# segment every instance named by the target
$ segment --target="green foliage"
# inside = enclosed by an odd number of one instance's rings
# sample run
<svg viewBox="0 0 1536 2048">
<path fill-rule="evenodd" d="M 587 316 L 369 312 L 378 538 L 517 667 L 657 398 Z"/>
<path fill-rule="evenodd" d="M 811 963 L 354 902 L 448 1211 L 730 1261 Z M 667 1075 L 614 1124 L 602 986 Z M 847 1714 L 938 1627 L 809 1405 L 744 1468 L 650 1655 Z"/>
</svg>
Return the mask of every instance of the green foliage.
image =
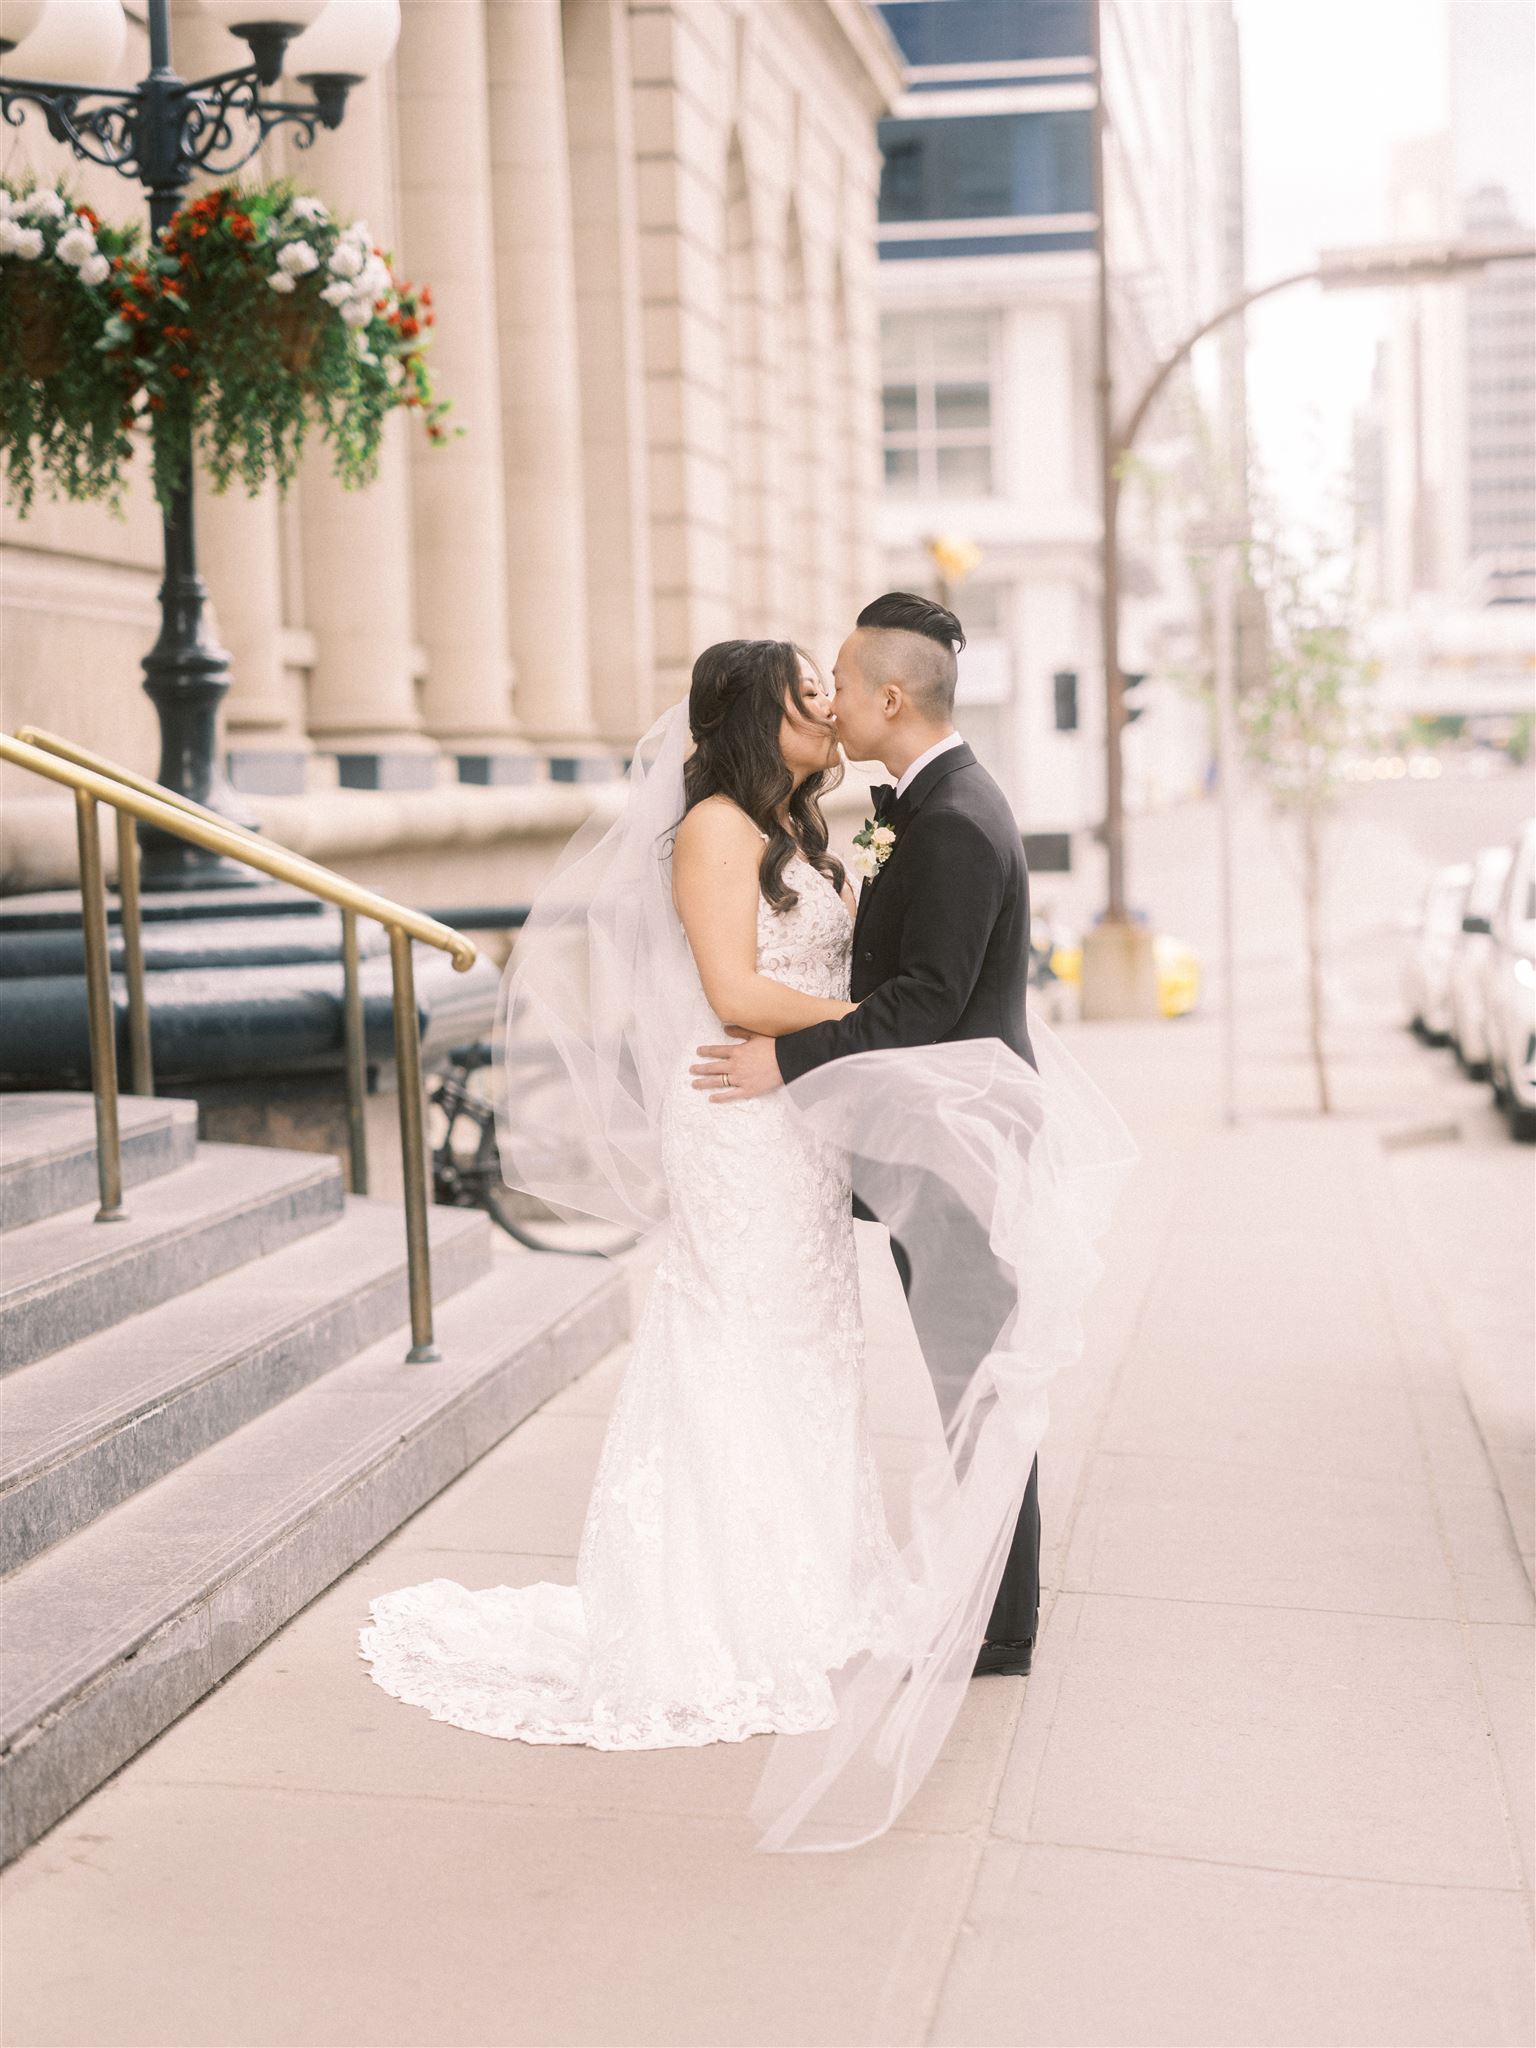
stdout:
<svg viewBox="0 0 1536 2048">
<path fill-rule="evenodd" d="M 1358 648 L 1350 588 L 1324 547 L 1307 552 L 1272 541 L 1256 550 L 1254 567 L 1266 600 L 1271 633 L 1267 666 L 1239 692 L 1236 708 L 1245 749 L 1279 808 L 1327 809 L 1338 799 L 1340 758 L 1363 737 L 1369 726 L 1374 666 Z"/>
<path fill-rule="evenodd" d="M 261 187 L 220 186 L 179 209 L 141 269 L 132 273 L 107 334 L 108 352 L 137 362 L 156 421 L 153 484 L 164 508 L 195 455 L 220 492 L 238 479 L 252 495 L 270 478 L 286 489 L 296 473 L 307 436 L 315 426 L 332 449 L 334 471 L 346 487 L 362 487 L 376 475 L 385 419 L 399 406 L 421 409 L 433 442 L 449 438 L 424 355 L 433 321 L 430 293 L 396 277 L 387 253 L 371 243 L 366 223 L 339 224 L 322 202 L 283 179 Z"/>
<path fill-rule="evenodd" d="M 1336 871 L 1326 846 L 1330 817 L 1345 786 L 1339 774 L 1344 754 L 1369 735 L 1374 666 L 1357 647 L 1350 559 L 1316 536 L 1306 544 L 1272 535 L 1255 547 L 1252 559 L 1255 580 L 1265 595 L 1269 632 L 1267 664 L 1238 691 L 1236 709 L 1245 749 L 1277 807 L 1295 826 L 1305 939 L 1308 1040 L 1320 1114 L 1331 1114 L 1332 1096 L 1326 1044 L 1324 938 L 1326 899 Z"/>
<path fill-rule="evenodd" d="M 312 430 L 330 445 L 334 473 L 350 489 L 374 480 L 387 416 L 401 406 L 419 411 L 434 444 L 464 430 L 446 427 L 425 354 L 434 320 L 430 290 L 399 278 L 363 223 L 338 224 L 322 201 L 282 180 L 256 187 L 220 186 L 179 209 L 158 241 L 144 247 L 135 231 L 108 228 L 62 194 L 0 183 L 0 439 L 8 494 L 25 516 L 39 482 L 72 499 L 105 499 L 119 514 L 136 425 L 148 431 L 155 495 L 166 512 L 197 461 L 220 492 L 238 480 L 253 495 L 270 479 L 287 488 Z"/>
<path fill-rule="evenodd" d="M 22 517 L 30 510 L 39 482 L 52 493 L 76 501 L 104 501 L 121 516 L 125 469 L 133 450 L 132 434 L 139 387 L 132 362 L 106 365 L 97 351 L 121 271 L 136 258 L 138 231 L 105 226 L 91 209 L 71 199 L 62 183 L 50 187 L 0 178 L 0 450 L 4 457 L 4 490 Z"/>
</svg>

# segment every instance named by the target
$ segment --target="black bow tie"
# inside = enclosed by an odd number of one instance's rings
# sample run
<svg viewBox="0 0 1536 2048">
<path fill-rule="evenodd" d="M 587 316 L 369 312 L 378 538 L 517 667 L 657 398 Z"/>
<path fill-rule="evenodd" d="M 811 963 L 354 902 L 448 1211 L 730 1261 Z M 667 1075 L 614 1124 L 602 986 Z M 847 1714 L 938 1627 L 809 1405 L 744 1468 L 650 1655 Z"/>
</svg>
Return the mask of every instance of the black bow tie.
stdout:
<svg viewBox="0 0 1536 2048">
<path fill-rule="evenodd" d="M 889 785 L 876 785 L 871 787 L 871 798 L 875 816 L 879 818 L 893 807 L 896 793 L 894 787 Z"/>
</svg>

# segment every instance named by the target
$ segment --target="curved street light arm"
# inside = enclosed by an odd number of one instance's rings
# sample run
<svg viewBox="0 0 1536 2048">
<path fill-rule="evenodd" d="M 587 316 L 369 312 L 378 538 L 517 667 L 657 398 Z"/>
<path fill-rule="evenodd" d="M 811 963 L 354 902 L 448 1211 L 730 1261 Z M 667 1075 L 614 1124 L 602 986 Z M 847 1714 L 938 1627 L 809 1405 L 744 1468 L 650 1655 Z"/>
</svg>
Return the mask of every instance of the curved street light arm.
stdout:
<svg viewBox="0 0 1536 2048">
<path fill-rule="evenodd" d="M 1260 300 L 1294 285 L 1321 280 L 1321 266 L 1314 265 L 1305 270 L 1289 274 L 1247 291 L 1221 308 L 1193 329 L 1160 364 L 1145 387 L 1115 440 L 1114 452 L 1116 461 L 1132 448 L 1150 410 L 1173 373 L 1190 355 L 1201 340 L 1228 320 L 1236 317 Z"/>
</svg>

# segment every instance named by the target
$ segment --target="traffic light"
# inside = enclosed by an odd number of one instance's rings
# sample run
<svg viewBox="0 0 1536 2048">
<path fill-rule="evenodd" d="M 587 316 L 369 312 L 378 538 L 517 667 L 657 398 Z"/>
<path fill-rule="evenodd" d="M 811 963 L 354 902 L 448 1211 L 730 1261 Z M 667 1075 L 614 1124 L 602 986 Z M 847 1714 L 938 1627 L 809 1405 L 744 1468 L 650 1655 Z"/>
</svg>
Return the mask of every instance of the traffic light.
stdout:
<svg viewBox="0 0 1536 2048">
<path fill-rule="evenodd" d="M 1076 732 L 1079 725 L 1078 700 L 1078 676 L 1076 671 L 1062 671 L 1054 673 L 1054 725 L 1057 732 Z"/>
</svg>

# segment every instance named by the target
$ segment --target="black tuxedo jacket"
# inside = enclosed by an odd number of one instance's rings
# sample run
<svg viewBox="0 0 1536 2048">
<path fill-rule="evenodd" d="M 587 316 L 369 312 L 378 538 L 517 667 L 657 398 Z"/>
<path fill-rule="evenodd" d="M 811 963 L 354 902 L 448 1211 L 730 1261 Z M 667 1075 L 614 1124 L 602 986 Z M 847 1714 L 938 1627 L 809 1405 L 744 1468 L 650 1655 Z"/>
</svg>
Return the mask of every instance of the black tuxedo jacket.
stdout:
<svg viewBox="0 0 1536 2048">
<path fill-rule="evenodd" d="M 878 874 L 863 883 L 854 930 L 850 996 L 860 1006 L 846 1017 L 781 1036 L 776 1042 L 780 1075 L 789 1082 L 828 1060 L 876 1049 L 996 1036 L 1034 1066 L 1026 1019 L 1030 923 L 1028 877 L 1019 831 L 1006 798 L 967 745 L 948 749 L 923 769 L 888 814 L 897 838 Z"/>
</svg>

